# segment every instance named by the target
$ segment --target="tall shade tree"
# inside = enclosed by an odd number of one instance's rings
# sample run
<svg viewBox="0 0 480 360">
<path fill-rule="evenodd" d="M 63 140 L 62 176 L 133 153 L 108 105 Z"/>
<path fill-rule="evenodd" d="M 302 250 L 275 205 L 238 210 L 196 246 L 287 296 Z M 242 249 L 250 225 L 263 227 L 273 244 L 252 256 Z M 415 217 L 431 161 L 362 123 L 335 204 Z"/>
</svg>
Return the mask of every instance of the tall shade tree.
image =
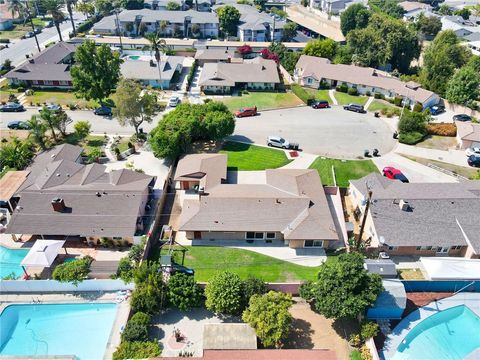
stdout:
<svg viewBox="0 0 480 360">
<path fill-rule="evenodd" d="M 480 72 L 469 66 L 465 66 L 456 72 L 447 84 L 446 97 L 449 102 L 471 106 L 480 96 Z"/>
<path fill-rule="evenodd" d="M 205 303 L 207 309 L 215 313 L 227 315 L 237 315 L 241 312 L 243 303 L 242 301 L 243 285 L 240 277 L 236 274 L 226 271 L 215 274 L 209 281 L 205 289 L 206 302 Z"/>
<path fill-rule="evenodd" d="M 289 22 L 283 26 L 283 36 L 282 41 L 286 41 L 287 42 L 292 40 L 297 34 L 297 24 L 293 22 Z"/>
<path fill-rule="evenodd" d="M 121 126 L 125 126 L 130 125 L 134 127 L 137 135 L 139 134 L 139 128 L 144 122 L 151 123 L 155 114 L 157 113 L 158 108 L 156 95 L 147 91 L 143 91 L 140 85 L 135 81 L 131 79 L 121 79 L 117 87 L 116 94 L 116 106 L 113 112 L 118 121 Z"/>
<path fill-rule="evenodd" d="M 442 28 L 442 24 L 440 18 L 433 16 L 425 16 L 422 12 L 416 19 L 414 25 L 417 31 L 425 38 L 433 38 L 440 32 Z"/>
<path fill-rule="evenodd" d="M 62 11 L 63 5 L 64 7 L 64 2 L 61 0 L 42 0 L 42 6 L 45 10 L 46 12 L 50 14 L 53 20 L 55 26 L 57 30 L 59 37 L 59 41 L 63 41 L 62 35 L 61 34 L 60 25 L 61 23 L 64 19 L 64 15 Z"/>
<path fill-rule="evenodd" d="M 310 285 L 312 289 L 306 293 L 313 297 L 315 310 L 321 314 L 328 318 L 338 319 L 347 318 L 354 319 L 363 314 L 368 307 L 372 306 L 378 295 L 383 291 L 382 281 L 379 275 L 375 274 L 370 274 L 363 268 L 363 255 L 354 252 L 340 255 L 337 262 L 327 262 L 321 265 L 318 274 L 318 279 Z"/>
<path fill-rule="evenodd" d="M 33 152 L 32 145 L 29 141 L 20 141 L 17 137 L 13 137 L 10 141 L 0 146 L 0 169 L 8 168 L 20 170 L 25 168 L 28 165 L 34 154 Z"/>
<path fill-rule="evenodd" d="M 94 4 L 95 6 L 96 11 L 104 14 L 108 14 L 114 9 L 113 2 L 110 0 L 95 0 Z"/>
<path fill-rule="evenodd" d="M 76 9 L 84 14 L 87 18 L 91 16 L 95 13 L 95 6 L 93 3 L 85 2 L 82 1 L 82 2 L 76 4 Z M 103 10 L 98 10 L 98 12 L 103 12 Z"/>
<path fill-rule="evenodd" d="M 32 139 L 33 142 L 37 145 L 43 150 L 44 150 L 48 147 L 46 146 L 45 133 L 47 128 L 45 124 L 35 115 L 32 115 L 30 120 L 27 123 L 29 127 L 29 135 L 28 137 Z"/>
<path fill-rule="evenodd" d="M 227 38 L 230 35 L 236 35 L 237 31 L 237 26 L 240 19 L 241 14 L 235 7 L 227 5 L 220 7 L 217 11 L 217 16 L 218 14 L 220 28 Z"/>
<path fill-rule="evenodd" d="M 254 330 L 264 346 L 269 347 L 281 348 L 284 341 L 288 336 L 293 318 L 289 311 L 289 309 L 293 303 L 291 295 L 273 291 L 263 295 L 253 295 L 250 299 L 248 308 L 243 313 L 242 320 L 249 324 Z"/>
<path fill-rule="evenodd" d="M 371 14 L 367 7 L 359 3 L 357 3 L 347 7 L 341 14 L 340 18 L 341 28 L 342 34 L 346 35 L 352 30 L 365 28 L 368 24 L 369 19 Z"/>
<path fill-rule="evenodd" d="M 73 19 L 73 7 L 76 5 L 77 1 L 78 0 L 64 0 L 66 1 L 66 5 L 67 11 L 69 15 L 70 20 L 72 27 L 72 32 L 75 37 L 76 34 L 76 30 L 75 23 Z"/>
<path fill-rule="evenodd" d="M 96 46 L 95 42 L 88 40 L 78 47 L 75 54 L 75 63 L 70 72 L 72 77 L 74 90 L 81 96 L 87 100 L 94 99 L 102 103 L 112 92 L 119 80 L 121 59 L 118 52 L 112 52 L 108 46 L 104 44 L 100 46 Z"/>
<path fill-rule="evenodd" d="M 326 39 L 322 40 L 316 39 L 318 40 L 312 40 L 307 43 L 304 49 L 303 54 L 313 56 L 327 58 L 331 60 L 333 59 L 336 53 L 337 48 L 337 44 L 331 39 Z"/>
<path fill-rule="evenodd" d="M 160 37 L 160 32 L 156 32 L 150 33 L 145 34 L 145 38 L 149 41 L 149 44 L 144 47 L 144 50 L 148 50 L 152 54 L 154 54 L 155 59 L 157 63 L 157 67 L 159 75 L 159 79 L 160 87 L 162 91 L 164 90 L 163 85 L 162 76 L 161 57 L 162 53 L 165 53 L 169 48 L 165 40 Z"/>
<path fill-rule="evenodd" d="M 424 53 L 422 70 L 420 76 L 420 80 L 423 86 L 432 91 L 442 96 L 445 96 L 448 82 L 455 72 L 455 70 L 466 64 L 471 55 L 468 49 L 459 44 L 459 40 L 456 35 L 452 30 L 448 30 L 439 32 L 438 34 Z"/>
</svg>

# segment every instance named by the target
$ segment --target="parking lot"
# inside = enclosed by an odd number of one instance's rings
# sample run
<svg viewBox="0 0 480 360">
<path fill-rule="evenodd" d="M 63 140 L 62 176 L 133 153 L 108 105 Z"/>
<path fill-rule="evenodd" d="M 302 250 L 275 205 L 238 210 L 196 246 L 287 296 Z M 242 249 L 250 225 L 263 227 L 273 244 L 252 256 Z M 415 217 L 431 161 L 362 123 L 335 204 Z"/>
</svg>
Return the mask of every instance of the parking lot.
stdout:
<svg viewBox="0 0 480 360">
<path fill-rule="evenodd" d="M 372 151 L 376 147 L 382 155 L 392 150 L 396 142 L 392 136 L 392 131 L 384 121 L 375 117 L 371 114 L 360 114 L 343 110 L 341 106 L 333 106 L 328 109 L 313 109 L 309 107 L 300 107 L 288 109 L 264 111 L 257 116 L 237 119 L 235 131 L 232 139 L 241 141 L 265 144 L 267 137 L 271 135 L 281 136 L 290 141 L 298 142 L 303 151 L 328 157 L 354 159 L 362 156 L 365 149 Z"/>
</svg>

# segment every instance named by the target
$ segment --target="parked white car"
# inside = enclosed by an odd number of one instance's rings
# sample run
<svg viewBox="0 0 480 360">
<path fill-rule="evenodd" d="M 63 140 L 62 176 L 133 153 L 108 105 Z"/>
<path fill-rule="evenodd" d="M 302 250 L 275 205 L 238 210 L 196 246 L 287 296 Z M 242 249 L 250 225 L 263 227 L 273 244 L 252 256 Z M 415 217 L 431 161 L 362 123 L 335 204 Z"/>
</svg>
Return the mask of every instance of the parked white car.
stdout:
<svg viewBox="0 0 480 360">
<path fill-rule="evenodd" d="M 175 96 L 171 96 L 168 103 L 168 107 L 175 107 L 180 103 L 180 99 L 179 97 L 174 95 Z"/>
<path fill-rule="evenodd" d="M 480 147 L 470 147 L 472 148 L 467 148 L 465 152 L 467 156 L 476 155 L 480 155 Z"/>
<path fill-rule="evenodd" d="M 286 149 L 291 149 L 298 150 L 299 145 L 297 143 L 293 143 L 288 141 L 281 137 L 275 136 L 269 136 L 267 139 L 267 145 L 270 147 L 276 147 Z"/>
</svg>

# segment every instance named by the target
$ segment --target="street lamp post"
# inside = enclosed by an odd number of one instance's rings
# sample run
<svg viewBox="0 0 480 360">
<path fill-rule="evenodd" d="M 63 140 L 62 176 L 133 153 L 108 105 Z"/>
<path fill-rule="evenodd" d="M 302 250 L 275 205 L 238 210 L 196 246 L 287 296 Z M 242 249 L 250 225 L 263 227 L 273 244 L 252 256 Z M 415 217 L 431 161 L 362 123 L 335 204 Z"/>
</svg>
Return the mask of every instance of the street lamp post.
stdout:
<svg viewBox="0 0 480 360">
<path fill-rule="evenodd" d="M 25 9 L 27 13 L 28 18 L 29 18 L 32 29 L 38 50 L 40 53 L 41 49 L 38 41 L 37 34 L 35 31 L 35 27 L 34 26 L 33 21 L 29 7 L 28 2 L 28 1 L 29 0 L 25 1 Z"/>
</svg>

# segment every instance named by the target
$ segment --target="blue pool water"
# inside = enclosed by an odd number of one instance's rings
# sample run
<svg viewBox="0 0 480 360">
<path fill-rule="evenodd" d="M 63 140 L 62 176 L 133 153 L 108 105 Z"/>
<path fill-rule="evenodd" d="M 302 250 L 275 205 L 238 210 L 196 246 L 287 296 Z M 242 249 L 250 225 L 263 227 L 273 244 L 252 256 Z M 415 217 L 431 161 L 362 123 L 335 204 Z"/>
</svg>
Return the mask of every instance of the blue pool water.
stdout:
<svg viewBox="0 0 480 360">
<path fill-rule="evenodd" d="M 131 60 L 139 60 L 140 58 L 140 56 L 136 55 L 130 55 L 129 58 Z"/>
<path fill-rule="evenodd" d="M 88 360 L 103 359 L 107 344 L 116 314 L 116 304 L 106 303 L 89 303 L 87 304 L 46 304 L 24 305 L 9 305 L 0 315 L 0 355 L 21 355 L 25 356 L 38 355 L 75 355 L 77 359 Z"/>
<path fill-rule="evenodd" d="M 480 318 L 466 306 L 460 305 L 434 314 L 422 321 L 412 329 L 398 347 L 393 359 L 396 360 L 418 359 L 427 360 L 431 359 L 440 360 L 442 359 L 461 360 L 467 355 L 476 349 L 480 347 Z"/>
<path fill-rule="evenodd" d="M 20 265 L 21 262 L 27 254 L 29 250 L 17 250 L 11 249 L 1 246 L 0 247 L 0 278 L 3 278 L 13 273 L 18 277 L 22 276 L 23 272 L 22 268 Z"/>
</svg>

